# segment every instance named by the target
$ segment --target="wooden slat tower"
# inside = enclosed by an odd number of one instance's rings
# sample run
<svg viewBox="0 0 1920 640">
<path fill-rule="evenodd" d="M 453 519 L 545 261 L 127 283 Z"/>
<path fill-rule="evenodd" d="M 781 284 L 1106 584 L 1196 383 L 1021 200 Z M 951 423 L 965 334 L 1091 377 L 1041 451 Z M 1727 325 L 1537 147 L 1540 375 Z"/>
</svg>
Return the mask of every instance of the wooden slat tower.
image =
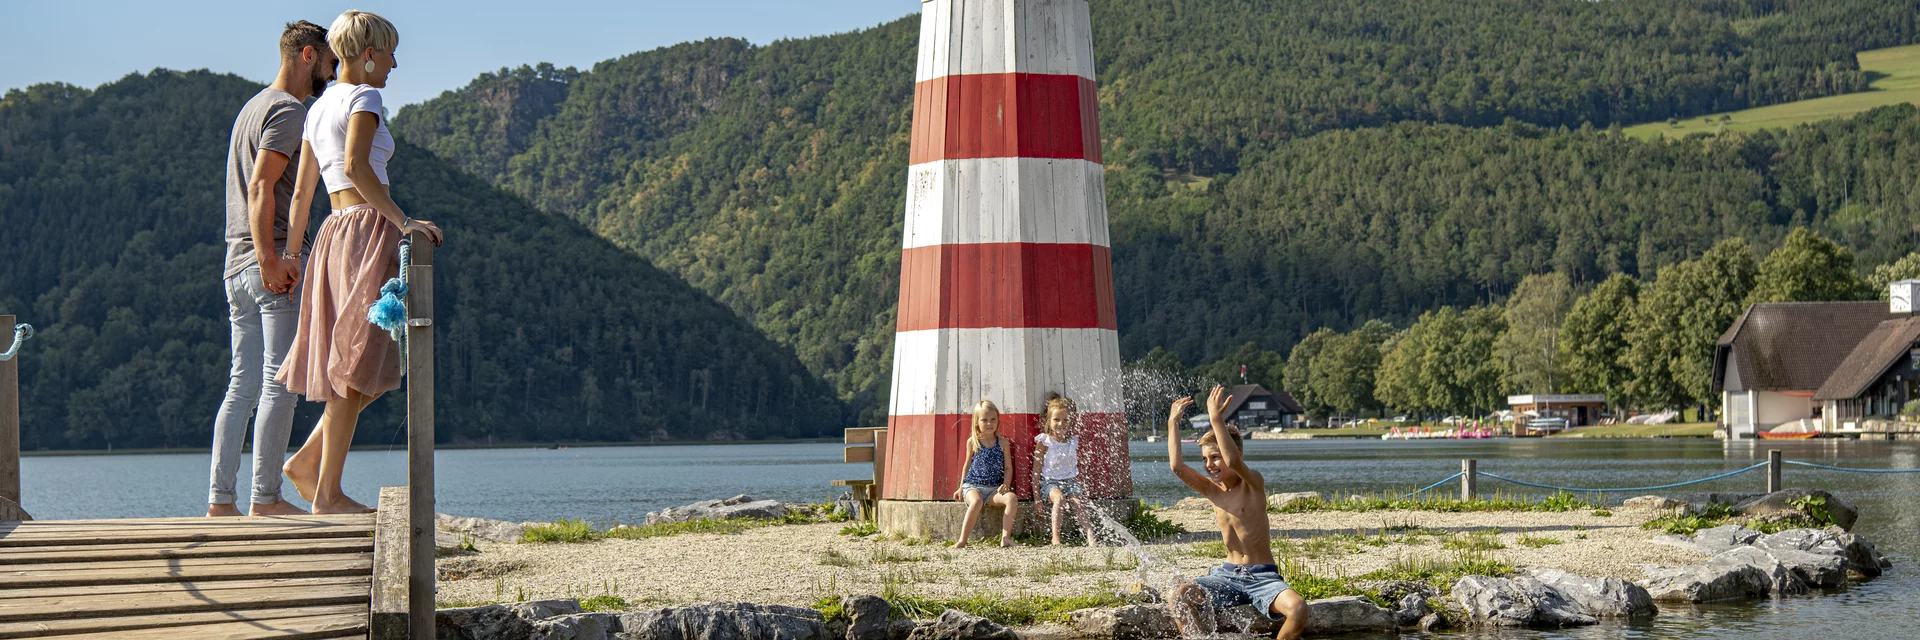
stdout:
<svg viewBox="0 0 1920 640">
<path fill-rule="evenodd" d="M 413 235 L 409 277 L 407 339 L 408 487 L 384 487 L 378 501 L 379 514 L 243 518 L 180 518 L 36 521 L 20 510 L 17 360 L 0 361 L 0 638 L 233 639 L 434 638 L 434 469 L 432 247 L 423 234 Z M 12 316 L 0 316 L 0 353 L 12 343 Z"/>
</svg>

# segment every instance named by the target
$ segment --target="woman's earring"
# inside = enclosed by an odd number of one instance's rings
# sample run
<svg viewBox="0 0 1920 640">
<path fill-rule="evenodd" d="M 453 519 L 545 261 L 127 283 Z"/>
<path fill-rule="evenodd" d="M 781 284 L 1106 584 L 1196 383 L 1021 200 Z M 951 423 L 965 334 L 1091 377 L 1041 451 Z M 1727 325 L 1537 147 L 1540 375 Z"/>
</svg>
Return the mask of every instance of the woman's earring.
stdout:
<svg viewBox="0 0 1920 640">
<path fill-rule="evenodd" d="M 364 68 L 365 72 L 370 73 L 374 72 L 375 68 L 375 63 L 372 59 L 367 59 L 364 64 Z"/>
</svg>

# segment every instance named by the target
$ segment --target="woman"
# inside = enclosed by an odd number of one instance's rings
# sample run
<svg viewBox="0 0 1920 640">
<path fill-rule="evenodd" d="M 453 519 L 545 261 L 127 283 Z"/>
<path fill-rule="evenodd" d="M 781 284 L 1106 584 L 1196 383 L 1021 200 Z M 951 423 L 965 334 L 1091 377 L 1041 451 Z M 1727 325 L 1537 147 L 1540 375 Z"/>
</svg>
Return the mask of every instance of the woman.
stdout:
<svg viewBox="0 0 1920 640">
<path fill-rule="evenodd" d="M 410 232 L 422 232 L 438 246 L 441 230 L 431 222 L 409 219 L 390 196 L 386 165 L 394 151 L 394 141 L 385 124 L 380 93 L 396 63 L 397 31 L 388 20 L 368 12 L 348 11 L 333 22 L 327 42 L 340 60 L 338 82 L 323 93 L 308 110 L 292 212 L 292 228 L 303 228 L 316 178 L 324 178 L 333 210 L 315 238 L 295 342 L 276 378 L 292 392 L 327 404 L 322 418 L 302 448 L 286 462 L 283 472 L 316 514 L 365 513 L 373 510 L 343 494 L 340 478 L 360 412 L 381 394 L 399 387 L 401 375 L 398 347 L 388 333 L 367 322 L 367 309 L 378 299 L 381 286 L 398 272 L 398 242 Z M 289 253 L 300 254 L 299 240 L 290 234 Z"/>
</svg>

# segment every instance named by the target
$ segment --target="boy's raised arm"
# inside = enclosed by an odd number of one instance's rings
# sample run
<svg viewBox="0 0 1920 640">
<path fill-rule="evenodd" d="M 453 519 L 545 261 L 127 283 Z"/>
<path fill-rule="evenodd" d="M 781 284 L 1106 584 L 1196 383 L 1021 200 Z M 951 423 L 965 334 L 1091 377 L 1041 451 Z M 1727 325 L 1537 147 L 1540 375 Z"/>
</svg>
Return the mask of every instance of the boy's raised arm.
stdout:
<svg viewBox="0 0 1920 640">
<path fill-rule="evenodd" d="M 1240 448 L 1226 432 L 1224 413 L 1232 398 L 1222 386 L 1217 385 L 1211 390 L 1208 402 L 1208 411 L 1209 419 L 1216 443 L 1224 463 L 1244 478 L 1251 478 L 1250 469 L 1245 465 Z"/>
<path fill-rule="evenodd" d="M 1184 463 L 1182 456 L 1182 447 L 1180 438 L 1179 425 L 1186 409 L 1192 405 L 1192 397 L 1186 396 L 1174 401 L 1170 410 L 1167 426 L 1168 432 L 1169 465 L 1174 475 L 1190 488 L 1205 495 L 1210 495 L 1215 485 L 1200 473 Z"/>
</svg>

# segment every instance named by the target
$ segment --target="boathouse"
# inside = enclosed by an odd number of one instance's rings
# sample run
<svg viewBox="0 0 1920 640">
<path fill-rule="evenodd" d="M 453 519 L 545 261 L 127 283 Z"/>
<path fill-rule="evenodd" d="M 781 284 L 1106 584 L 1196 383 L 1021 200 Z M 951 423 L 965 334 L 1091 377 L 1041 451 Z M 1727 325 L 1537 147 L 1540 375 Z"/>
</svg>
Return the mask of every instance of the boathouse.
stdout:
<svg viewBox="0 0 1920 640">
<path fill-rule="evenodd" d="M 1227 421 L 1243 431 L 1258 428 L 1290 428 L 1303 425 L 1299 424 L 1304 411 L 1293 397 L 1284 391 L 1271 391 L 1258 384 L 1234 385 L 1229 391 L 1231 398 L 1226 411 Z M 1196 429 L 1209 428 L 1208 415 L 1203 411 L 1189 417 L 1190 425 Z"/>
<path fill-rule="evenodd" d="M 1866 416 L 1895 414 L 1913 394 L 1913 345 L 1920 332 L 1920 323 L 1910 316 L 1914 290 L 1920 282 L 1911 280 L 1892 284 L 1893 301 L 1759 303 L 1750 306 L 1716 342 L 1712 387 L 1722 395 L 1722 424 L 1730 438 L 1745 438 L 1787 423 L 1808 420 L 1829 431 L 1857 430 L 1859 421 Z"/>
</svg>

